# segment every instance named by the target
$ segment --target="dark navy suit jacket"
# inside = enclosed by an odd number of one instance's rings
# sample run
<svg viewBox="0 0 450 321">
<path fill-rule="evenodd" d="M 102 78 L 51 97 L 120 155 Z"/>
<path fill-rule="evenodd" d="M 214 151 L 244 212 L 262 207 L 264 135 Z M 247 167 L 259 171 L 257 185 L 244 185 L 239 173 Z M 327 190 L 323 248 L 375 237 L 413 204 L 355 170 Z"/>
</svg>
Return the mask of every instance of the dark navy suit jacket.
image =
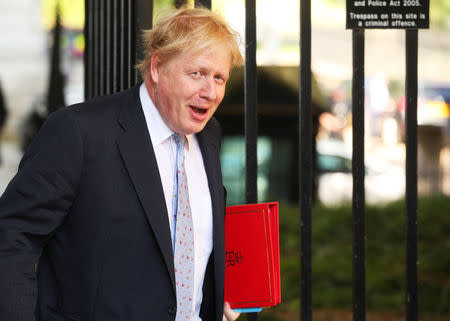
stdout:
<svg viewBox="0 0 450 321">
<path fill-rule="evenodd" d="M 0 201 L 0 321 L 31 321 L 34 317 L 40 321 L 162 321 L 175 319 L 176 305 L 173 259 L 168 218 L 160 177 L 153 149 L 139 98 L 139 85 L 129 90 L 115 95 L 97 98 L 82 104 L 64 108 L 51 115 L 23 157 L 17 174 L 8 186 Z M 203 288 L 204 292 L 201 314 L 202 320 L 222 320 L 225 264 L 224 231 L 224 215 L 225 203 L 219 159 L 220 127 L 213 117 L 197 136 L 204 160 L 213 206 L 213 250 L 208 265 Z"/>
</svg>

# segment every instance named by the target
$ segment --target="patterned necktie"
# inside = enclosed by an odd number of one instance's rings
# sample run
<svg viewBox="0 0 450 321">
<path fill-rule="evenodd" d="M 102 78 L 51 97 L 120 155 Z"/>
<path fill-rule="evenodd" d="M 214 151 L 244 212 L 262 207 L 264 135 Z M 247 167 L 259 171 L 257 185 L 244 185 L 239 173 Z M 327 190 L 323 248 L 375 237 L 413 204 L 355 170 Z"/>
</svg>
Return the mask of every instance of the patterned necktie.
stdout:
<svg viewBox="0 0 450 321">
<path fill-rule="evenodd" d="M 173 137 L 176 143 L 176 169 L 173 200 L 174 226 L 174 261 L 176 285 L 177 308 L 176 321 L 183 321 L 190 320 L 194 313 L 193 304 L 194 278 L 194 238 L 193 225 L 189 200 L 187 180 L 184 159 L 184 137 L 174 133 Z"/>
</svg>

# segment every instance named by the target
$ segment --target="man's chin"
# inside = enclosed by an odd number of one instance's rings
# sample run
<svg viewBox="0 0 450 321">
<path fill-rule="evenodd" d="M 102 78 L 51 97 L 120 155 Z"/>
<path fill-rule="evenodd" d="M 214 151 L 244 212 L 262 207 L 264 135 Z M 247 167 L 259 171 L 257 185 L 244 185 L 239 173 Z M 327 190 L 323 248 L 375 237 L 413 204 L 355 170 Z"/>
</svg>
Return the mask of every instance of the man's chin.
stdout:
<svg viewBox="0 0 450 321">
<path fill-rule="evenodd" d="M 178 130 L 173 130 L 179 134 L 184 135 L 189 135 L 198 133 L 201 131 L 202 131 L 206 124 L 206 121 L 205 123 L 200 125 L 198 124 L 194 125 L 196 126 L 192 126 L 176 129 Z"/>
<path fill-rule="evenodd" d="M 184 135 L 195 134 L 196 134 L 202 131 L 205 126 L 200 126 L 202 127 L 197 127 L 194 129 L 189 130 L 187 134 Z"/>
</svg>

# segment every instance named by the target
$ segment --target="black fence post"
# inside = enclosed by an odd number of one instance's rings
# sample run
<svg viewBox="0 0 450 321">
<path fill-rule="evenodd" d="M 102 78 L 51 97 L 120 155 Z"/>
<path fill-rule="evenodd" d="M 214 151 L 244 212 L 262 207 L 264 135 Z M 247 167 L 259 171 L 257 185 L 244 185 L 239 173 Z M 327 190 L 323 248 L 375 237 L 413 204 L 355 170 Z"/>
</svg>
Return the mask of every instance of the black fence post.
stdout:
<svg viewBox="0 0 450 321">
<path fill-rule="evenodd" d="M 84 29 L 85 41 L 86 45 L 83 59 L 84 59 L 84 95 L 85 99 L 93 96 L 92 90 L 93 68 L 93 49 L 91 45 L 93 42 L 93 30 L 94 22 L 93 18 L 94 12 L 94 0 L 85 0 L 85 22 Z"/>
<path fill-rule="evenodd" d="M 126 46 L 128 50 L 127 57 L 127 65 L 128 81 L 126 85 L 126 89 L 131 87 L 136 83 L 135 76 L 135 70 L 134 66 L 136 63 L 136 43 L 138 28 L 137 30 L 136 15 L 136 1 L 144 1 L 142 0 L 129 0 L 127 3 L 128 7 L 127 9 L 128 17 L 127 15 L 128 27 L 127 42 Z"/>
<path fill-rule="evenodd" d="M 112 19 L 113 24 L 112 29 L 112 69 L 111 84 L 111 88 L 112 92 L 117 92 L 119 89 L 120 78 L 119 73 L 120 51 L 119 49 L 120 39 L 120 17 L 119 6 L 120 8 L 119 0 L 113 0 Z"/>
<path fill-rule="evenodd" d="M 253 203 L 257 202 L 257 83 L 256 75 L 257 71 L 256 54 L 256 7 L 255 0 L 246 0 L 246 20 L 245 27 L 246 31 L 245 72 L 244 80 L 245 86 L 245 125 L 246 147 L 246 199 L 248 203 Z"/>
<path fill-rule="evenodd" d="M 107 0 L 105 8 L 105 22 L 106 26 L 105 31 L 105 46 L 106 50 L 105 55 L 105 63 L 106 67 L 105 74 L 105 93 L 112 93 L 112 78 L 113 80 L 112 74 L 113 68 L 112 63 L 113 59 L 112 42 L 112 38 L 113 34 L 112 31 L 114 26 L 113 23 L 112 11 L 113 1 L 111 0 Z"/>
<path fill-rule="evenodd" d="M 257 73 L 256 50 L 257 41 L 256 32 L 256 4 L 255 0 L 246 0 L 245 5 L 245 41 L 246 45 L 245 56 L 245 74 L 244 72 L 245 94 L 244 100 L 245 108 L 245 128 L 246 150 L 246 203 L 257 203 Z M 252 321 L 257 321 L 258 317 L 257 313 L 247 313 L 247 320 Z"/>
<path fill-rule="evenodd" d="M 301 252 L 301 285 L 301 321 L 312 321 L 312 281 L 311 252 L 312 224 L 311 220 L 312 204 L 312 115 L 311 107 L 312 99 L 311 70 L 311 0 L 301 0 L 300 5 L 300 66 L 299 121 L 300 126 L 299 135 L 300 148 L 299 161 L 299 191 L 301 223 L 300 230 Z"/>
<path fill-rule="evenodd" d="M 100 59 L 99 68 L 99 90 L 98 95 L 105 95 L 106 93 L 105 83 L 106 79 L 106 25 L 105 21 L 106 13 L 106 0 L 99 0 L 99 12 L 98 10 L 99 18 L 99 46 L 100 44 L 99 51 L 99 61 Z"/>
<path fill-rule="evenodd" d="M 417 204 L 418 202 L 417 195 L 417 113 L 418 77 L 418 30 L 406 30 L 406 111 L 405 115 L 406 131 L 406 196 L 405 200 L 406 204 L 406 299 L 406 307 L 407 321 L 418 321 L 418 290 L 417 279 L 418 275 L 417 266 L 417 261 L 418 257 L 417 250 Z"/>
<path fill-rule="evenodd" d="M 364 149 L 364 98 L 365 94 L 364 85 L 364 80 L 365 74 L 364 69 L 365 63 L 364 56 L 365 32 L 363 28 L 358 30 L 353 30 L 353 70 L 352 93 L 352 107 L 353 149 L 352 164 L 353 186 L 353 195 L 352 199 L 353 209 L 353 320 L 358 321 L 364 321 L 366 317 L 365 312 L 365 172 Z"/>
<path fill-rule="evenodd" d="M 99 87 L 100 89 L 100 42 L 99 38 L 100 30 L 100 0 L 90 0 L 94 2 L 93 11 L 94 9 L 93 20 L 94 27 L 93 31 L 92 42 L 86 44 L 86 49 L 89 49 L 89 46 L 92 47 L 94 58 L 92 69 L 93 69 L 92 76 L 92 83 L 93 87 L 91 92 L 92 94 L 89 98 L 96 96 L 98 96 L 100 92 Z"/>
<path fill-rule="evenodd" d="M 136 6 L 136 13 L 137 19 L 136 24 L 137 28 L 136 45 L 136 61 L 138 62 L 144 58 L 144 50 L 141 36 L 142 30 L 147 30 L 153 28 L 153 1 L 138 0 Z M 140 73 L 136 72 L 135 80 L 137 82 L 141 80 Z"/>
</svg>

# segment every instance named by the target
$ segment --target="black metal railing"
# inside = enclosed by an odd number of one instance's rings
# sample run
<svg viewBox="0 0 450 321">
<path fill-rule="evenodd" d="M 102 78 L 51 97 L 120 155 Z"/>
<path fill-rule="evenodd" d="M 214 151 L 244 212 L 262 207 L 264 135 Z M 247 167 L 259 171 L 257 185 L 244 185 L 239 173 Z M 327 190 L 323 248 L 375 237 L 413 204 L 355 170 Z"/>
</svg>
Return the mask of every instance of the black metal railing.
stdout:
<svg viewBox="0 0 450 321">
<path fill-rule="evenodd" d="M 151 20 L 152 11 L 146 1 L 124 0 L 85 0 L 85 37 L 86 41 L 85 58 L 85 100 L 96 96 L 114 93 L 129 88 L 137 82 L 138 75 L 134 67 L 136 63 L 140 47 L 137 42 L 140 29 L 151 27 Z M 148 10 L 136 10 L 136 6 L 143 7 Z M 148 16 L 142 17 L 145 13 Z"/>
<path fill-rule="evenodd" d="M 139 80 L 134 66 L 142 54 L 139 38 L 140 29 L 151 28 L 153 15 L 153 0 L 86 0 L 86 16 L 85 33 L 86 39 L 85 62 L 85 98 L 112 93 L 131 87 Z M 311 103 L 312 94 L 311 77 L 311 0 L 300 0 L 300 75 L 299 98 L 299 180 L 301 261 L 300 282 L 301 305 L 300 320 L 305 321 L 312 321 L 312 272 L 311 268 L 312 220 L 311 216 L 312 198 L 312 126 Z M 352 91 L 353 159 L 352 163 L 353 181 L 353 320 L 364 321 L 366 317 L 365 262 L 365 213 L 364 106 L 364 30 L 353 30 L 353 72 Z M 408 321 L 418 320 L 417 251 L 417 94 L 418 34 L 417 30 L 407 30 L 406 35 L 406 229 L 407 241 L 406 252 L 407 262 L 406 313 Z M 257 135 L 258 129 L 257 118 L 258 112 L 256 66 L 256 0 L 245 0 L 245 43 L 246 47 L 245 82 L 246 188 L 246 200 L 250 203 L 257 202 Z M 195 5 L 211 8 L 211 0 L 196 0 Z M 178 7 L 186 4 L 186 0 L 174 0 L 174 5 Z M 247 316 L 248 320 L 257 320 L 257 314 L 253 313 Z"/>
<path fill-rule="evenodd" d="M 244 74 L 245 92 L 244 102 L 245 108 L 246 165 L 246 173 L 245 177 L 246 187 L 246 203 L 257 203 L 258 199 L 257 194 L 257 77 L 256 44 L 257 46 L 256 25 L 256 0 L 245 0 L 245 7 L 245 70 Z M 247 313 L 247 321 L 257 321 L 258 317 L 257 313 Z"/>
<path fill-rule="evenodd" d="M 300 69 L 299 92 L 299 140 L 300 144 L 299 153 L 299 180 L 300 184 L 299 188 L 300 214 L 300 244 L 301 248 L 300 259 L 300 272 L 301 280 L 300 284 L 301 304 L 301 320 L 307 321 L 312 320 L 312 275 L 311 258 L 312 220 L 311 216 L 312 208 L 312 112 L 311 108 L 312 102 L 311 55 L 311 0 L 300 0 Z"/>
<path fill-rule="evenodd" d="M 406 37 L 406 113 L 405 117 L 406 127 L 406 223 L 406 321 L 418 321 L 418 286 L 417 282 L 418 276 L 417 263 L 418 259 L 417 238 L 417 211 L 418 207 L 417 190 L 418 171 L 417 164 L 418 151 L 417 147 L 418 143 L 417 107 L 418 85 L 418 30 L 406 30 Z"/>
<path fill-rule="evenodd" d="M 353 212 L 353 320 L 361 321 L 365 320 L 365 172 L 364 149 L 364 125 L 365 121 L 364 108 L 364 51 L 365 38 L 364 30 L 353 30 L 353 70 L 352 93 L 352 126 L 353 130 L 352 147 L 353 151 L 352 162 L 353 186 L 352 206 Z"/>
</svg>

